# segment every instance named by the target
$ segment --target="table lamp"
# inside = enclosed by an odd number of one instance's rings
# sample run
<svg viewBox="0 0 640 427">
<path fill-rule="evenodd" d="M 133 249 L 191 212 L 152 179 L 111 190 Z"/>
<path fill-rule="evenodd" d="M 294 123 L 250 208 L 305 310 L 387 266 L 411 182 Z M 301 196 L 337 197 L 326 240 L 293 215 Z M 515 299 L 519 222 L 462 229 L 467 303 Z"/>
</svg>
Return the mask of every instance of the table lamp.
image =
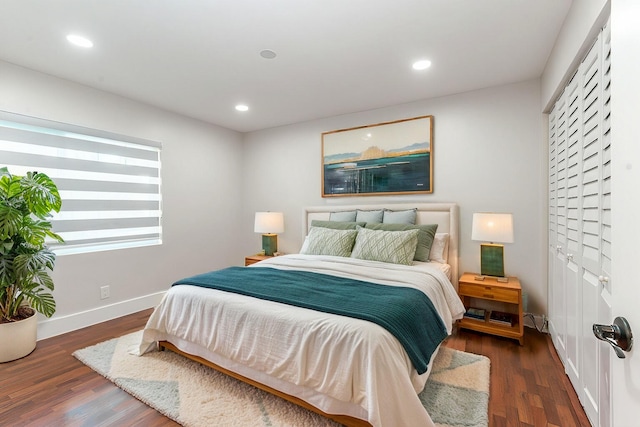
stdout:
<svg viewBox="0 0 640 427">
<path fill-rule="evenodd" d="M 255 219 L 254 232 L 258 233 L 262 233 L 262 245 L 265 255 L 273 256 L 274 252 L 277 252 L 277 233 L 282 233 L 284 230 L 284 221 L 282 212 L 256 212 Z"/>
<path fill-rule="evenodd" d="M 476 241 L 491 242 L 481 244 L 481 276 L 496 276 L 500 282 L 508 282 L 504 272 L 504 247 L 501 243 L 513 243 L 514 239 L 513 234 L 513 221 L 512 214 L 504 213 L 474 213 L 472 227 L 472 240 Z"/>
</svg>

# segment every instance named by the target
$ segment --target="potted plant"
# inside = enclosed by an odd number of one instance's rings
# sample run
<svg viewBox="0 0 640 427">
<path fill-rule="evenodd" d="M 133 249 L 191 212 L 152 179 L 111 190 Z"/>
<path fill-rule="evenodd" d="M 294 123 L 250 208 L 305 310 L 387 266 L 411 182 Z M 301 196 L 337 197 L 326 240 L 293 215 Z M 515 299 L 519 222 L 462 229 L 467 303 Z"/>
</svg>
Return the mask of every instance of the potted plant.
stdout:
<svg viewBox="0 0 640 427">
<path fill-rule="evenodd" d="M 44 240 L 47 236 L 59 242 L 64 240 L 51 230 L 51 224 L 47 219 L 54 212 L 59 212 L 61 205 L 61 199 L 55 184 L 46 174 L 35 172 L 29 172 L 24 176 L 13 176 L 5 167 L 0 169 L 0 362 L 5 362 L 23 357 L 32 352 L 36 345 L 37 335 L 37 320 L 36 311 L 48 317 L 54 314 L 56 307 L 52 292 L 55 286 L 48 272 L 53 270 L 55 262 L 55 254 L 49 250 Z"/>
</svg>

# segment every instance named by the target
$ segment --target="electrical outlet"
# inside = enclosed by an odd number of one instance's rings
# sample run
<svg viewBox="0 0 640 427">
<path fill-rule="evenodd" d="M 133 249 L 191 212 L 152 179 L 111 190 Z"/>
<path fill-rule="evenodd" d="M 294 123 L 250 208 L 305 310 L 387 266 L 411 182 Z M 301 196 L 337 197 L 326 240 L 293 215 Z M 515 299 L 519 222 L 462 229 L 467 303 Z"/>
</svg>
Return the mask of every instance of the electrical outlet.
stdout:
<svg viewBox="0 0 640 427">
<path fill-rule="evenodd" d="M 100 287 L 100 299 L 106 299 L 110 297 L 110 287 L 108 285 Z"/>
</svg>

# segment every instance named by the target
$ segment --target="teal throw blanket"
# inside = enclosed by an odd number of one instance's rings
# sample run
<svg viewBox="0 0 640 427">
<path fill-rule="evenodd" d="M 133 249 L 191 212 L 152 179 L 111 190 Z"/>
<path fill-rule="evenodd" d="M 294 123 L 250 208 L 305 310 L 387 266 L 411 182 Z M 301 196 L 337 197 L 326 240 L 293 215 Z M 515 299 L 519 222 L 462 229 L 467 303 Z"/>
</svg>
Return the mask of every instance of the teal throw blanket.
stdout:
<svg viewBox="0 0 640 427">
<path fill-rule="evenodd" d="M 253 268 L 241 267 L 230 267 L 179 280 L 174 285 L 192 285 L 216 289 L 334 314 L 370 321 L 384 327 L 400 341 L 418 373 L 425 372 L 431 356 L 437 347 L 447 335 L 446 329 L 431 300 L 422 292 L 413 288 L 389 286 L 305 271 L 283 270 L 266 267 Z"/>
</svg>

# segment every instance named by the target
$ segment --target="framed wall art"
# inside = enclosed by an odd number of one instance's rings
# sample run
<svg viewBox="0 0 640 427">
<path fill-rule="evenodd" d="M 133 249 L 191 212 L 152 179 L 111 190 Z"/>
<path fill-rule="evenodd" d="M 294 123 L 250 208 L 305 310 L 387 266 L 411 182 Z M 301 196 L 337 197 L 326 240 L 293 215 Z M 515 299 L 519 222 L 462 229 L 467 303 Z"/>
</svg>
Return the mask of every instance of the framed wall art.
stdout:
<svg viewBox="0 0 640 427">
<path fill-rule="evenodd" d="M 433 116 L 418 117 L 347 129 L 336 130 L 322 133 L 322 197 L 387 195 L 394 194 L 428 194 L 433 192 L 433 157 L 432 152 Z"/>
</svg>

